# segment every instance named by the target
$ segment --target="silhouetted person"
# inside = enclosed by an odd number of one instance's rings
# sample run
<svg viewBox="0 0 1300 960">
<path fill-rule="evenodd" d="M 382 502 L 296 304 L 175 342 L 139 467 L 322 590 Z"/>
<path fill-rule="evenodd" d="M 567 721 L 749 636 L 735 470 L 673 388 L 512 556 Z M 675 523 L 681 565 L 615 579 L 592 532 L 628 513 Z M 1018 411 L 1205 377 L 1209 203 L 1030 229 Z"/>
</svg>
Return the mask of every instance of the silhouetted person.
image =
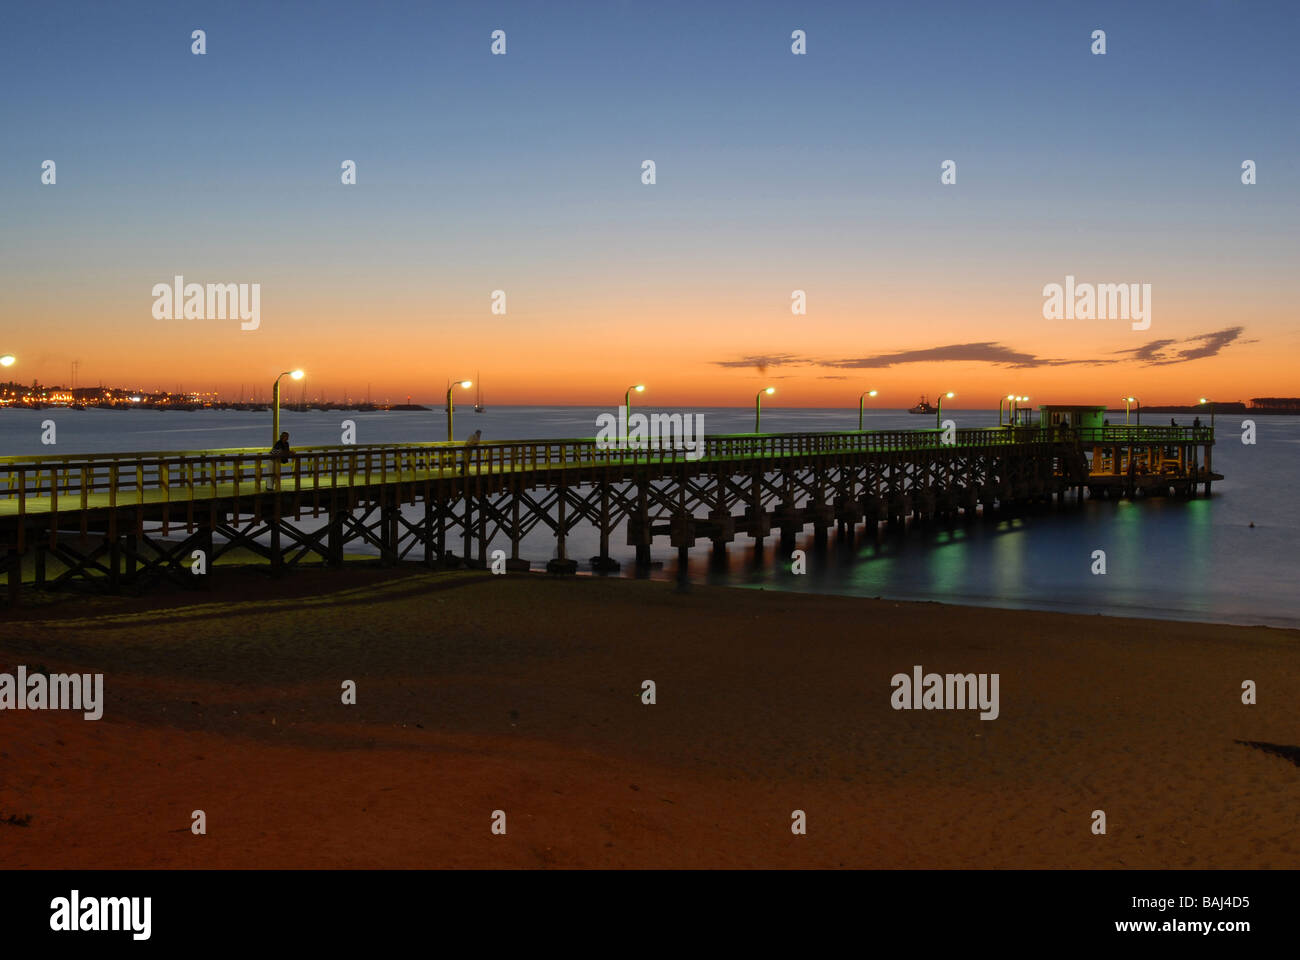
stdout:
<svg viewBox="0 0 1300 960">
<path fill-rule="evenodd" d="M 469 465 L 471 452 L 479 443 L 481 439 L 482 430 L 478 429 L 465 440 L 465 453 L 462 465 L 463 469 L 467 471 Z"/>
<path fill-rule="evenodd" d="M 282 466 L 291 455 L 288 432 L 282 432 L 271 450 L 272 472 L 268 485 L 271 489 L 275 489 L 280 471 Z"/>
<path fill-rule="evenodd" d="M 1198 429 L 1201 427 L 1201 423 L 1199 416 L 1194 418 L 1193 424 L 1193 428 Z"/>
<path fill-rule="evenodd" d="M 1171 419 L 1170 423 L 1171 427 L 1177 427 L 1178 425 L 1175 419 L 1171 417 Z"/>
</svg>

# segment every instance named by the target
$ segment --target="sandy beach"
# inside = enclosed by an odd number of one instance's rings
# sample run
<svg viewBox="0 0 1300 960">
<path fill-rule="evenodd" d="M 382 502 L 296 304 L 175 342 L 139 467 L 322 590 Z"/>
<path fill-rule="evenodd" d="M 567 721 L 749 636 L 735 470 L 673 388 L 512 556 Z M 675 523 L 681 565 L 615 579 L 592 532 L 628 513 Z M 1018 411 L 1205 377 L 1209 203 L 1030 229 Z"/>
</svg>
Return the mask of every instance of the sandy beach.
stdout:
<svg viewBox="0 0 1300 960">
<path fill-rule="evenodd" d="M 683 594 L 663 582 L 357 569 L 297 571 L 278 583 L 255 571 L 231 570 L 210 594 L 61 598 L 11 613 L 0 625 L 0 668 L 104 673 L 105 709 L 100 721 L 61 711 L 0 711 L 0 867 L 1154 867 L 1300 867 L 1300 767 L 1281 753 L 1238 743 L 1300 744 L 1300 631 L 1122 619 L 700 587 Z M 890 679 L 917 666 L 940 672 L 999 674 L 1000 715 L 985 721 L 973 710 L 895 710 Z M 1245 680 L 1258 683 L 1258 704 L 1241 703 Z M 194 810 L 206 813 L 206 836 L 189 830 Z M 806 812 L 807 835 L 790 831 L 795 809 Z M 1092 811 L 1105 810 L 1107 833 L 1094 835 Z M 340 701 L 347 680 L 358 685 L 355 706 Z M 490 830 L 497 809 L 506 814 L 505 836 Z M 656 684 L 654 705 L 641 702 L 646 679 Z"/>
</svg>

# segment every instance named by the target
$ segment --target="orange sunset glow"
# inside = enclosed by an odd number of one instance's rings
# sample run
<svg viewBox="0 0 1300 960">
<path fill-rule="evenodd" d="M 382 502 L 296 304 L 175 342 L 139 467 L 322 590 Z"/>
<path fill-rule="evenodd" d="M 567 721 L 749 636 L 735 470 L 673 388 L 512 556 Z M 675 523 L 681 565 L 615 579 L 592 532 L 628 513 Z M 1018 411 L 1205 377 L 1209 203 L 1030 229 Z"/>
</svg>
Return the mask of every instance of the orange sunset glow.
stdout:
<svg viewBox="0 0 1300 960">
<path fill-rule="evenodd" d="M 612 293 L 592 302 L 562 303 L 554 291 L 515 293 L 506 316 L 490 316 L 486 295 L 477 310 L 468 302 L 444 304 L 280 303 L 267 295 L 259 330 L 243 332 L 236 321 L 166 321 L 167 327 L 184 329 L 184 348 L 144 311 L 113 310 L 95 320 L 118 334 L 96 342 L 80 316 L 49 314 L 41 326 L 11 335 L 8 349 L 24 358 L 18 379 L 66 383 L 70 361 L 79 360 L 79 383 L 210 391 L 232 398 L 240 391 L 265 390 L 280 370 L 302 366 L 308 378 L 285 389 L 312 398 L 364 395 L 429 402 L 439 399 L 449 378 L 477 375 L 494 404 L 603 404 L 620 395 L 629 381 L 648 383 L 644 404 L 655 406 L 745 406 L 758 386 L 777 385 L 773 406 L 851 407 L 862 390 L 878 389 L 877 407 L 909 406 L 920 393 L 957 392 L 953 407 L 994 407 L 1009 391 L 1044 399 L 1111 401 L 1133 393 L 1150 403 L 1187 403 L 1199 394 L 1227 400 L 1288 393 L 1300 340 L 1265 307 L 1233 313 L 1230 324 L 1220 311 L 1156 299 L 1151 330 L 1137 332 L 1122 320 L 1049 321 L 1035 315 L 1039 298 L 1003 295 L 965 304 L 932 291 L 908 304 L 891 295 L 860 308 L 846 287 L 809 292 L 808 316 L 792 316 L 779 288 L 771 283 L 762 297 L 691 290 L 681 297 L 635 298 L 615 309 Z M 1239 326 L 1215 355 L 1181 360 L 1180 353 L 1205 345 L 1201 336 Z M 1144 360 L 1131 353 L 1154 344 L 1159 352 Z M 890 357 L 911 351 L 923 354 L 916 359 Z"/>
</svg>

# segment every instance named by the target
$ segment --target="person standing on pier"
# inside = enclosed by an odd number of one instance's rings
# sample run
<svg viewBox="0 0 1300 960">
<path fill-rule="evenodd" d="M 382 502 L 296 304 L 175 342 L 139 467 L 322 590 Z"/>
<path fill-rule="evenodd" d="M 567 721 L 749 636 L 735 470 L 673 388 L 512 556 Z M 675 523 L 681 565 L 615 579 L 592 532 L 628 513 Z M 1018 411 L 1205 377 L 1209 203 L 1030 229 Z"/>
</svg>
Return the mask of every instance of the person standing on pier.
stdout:
<svg viewBox="0 0 1300 960">
<path fill-rule="evenodd" d="M 272 472 L 267 486 L 271 489 L 276 489 L 281 468 L 291 455 L 288 432 L 282 432 L 271 450 Z"/>
<path fill-rule="evenodd" d="M 467 471 L 472 450 L 479 444 L 482 434 L 482 430 L 478 429 L 465 440 L 465 453 L 462 465 L 462 470 Z"/>
</svg>

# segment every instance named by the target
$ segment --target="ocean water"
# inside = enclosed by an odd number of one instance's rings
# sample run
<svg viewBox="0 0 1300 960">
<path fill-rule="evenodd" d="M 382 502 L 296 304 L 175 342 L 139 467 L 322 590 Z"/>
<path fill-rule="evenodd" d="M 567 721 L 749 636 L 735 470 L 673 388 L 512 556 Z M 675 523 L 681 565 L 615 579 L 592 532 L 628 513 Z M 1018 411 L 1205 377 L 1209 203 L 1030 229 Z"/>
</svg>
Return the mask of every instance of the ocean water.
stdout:
<svg viewBox="0 0 1300 960">
<path fill-rule="evenodd" d="M 1086 501 L 1082 508 L 1029 514 L 1020 518 L 861 536 L 847 542 L 832 536 L 824 554 L 813 550 L 811 531 L 798 544 L 808 555 L 808 573 L 791 575 L 789 556 L 776 557 L 778 537 L 768 537 L 761 563 L 755 561 L 750 539 L 738 536 L 723 567 L 713 562 L 709 543 L 698 544 L 688 565 L 692 580 L 780 590 L 1218 622 L 1300 626 L 1300 500 L 1291 485 L 1300 453 L 1300 417 L 1256 416 L 1256 444 L 1243 444 L 1242 416 L 1218 416 L 1214 468 L 1225 477 L 1209 500 Z M 270 445 L 270 413 L 203 411 L 0 409 L 0 455 L 183 450 Z M 445 413 L 438 411 L 281 413 L 294 445 L 337 444 L 343 419 L 356 421 L 358 443 L 445 440 Z M 467 406 L 456 413 L 457 438 L 481 428 L 484 440 L 593 437 L 598 414 L 615 409 L 571 407 L 492 407 L 480 415 Z M 775 432 L 856 429 L 857 410 L 786 410 L 772 404 L 763 410 L 763 429 Z M 753 430 L 752 409 L 701 409 L 707 435 Z M 929 417 L 867 410 L 867 429 L 932 427 Z M 540 565 L 555 554 L 553 538 L 539 531 L 522 542 L 521 555 Z M 595 531 L 580 529 L 569 541 L 569 555 L 584 563 L 598 551 Z M 962 428 L 996 425 L 997 411 L 944 410 Z M 624 562 L 623 576 L 633 576 L 633 553 L 620 529 L 611 537 L 611 555 Z M 654 547 L 654 559 L 665 563 L 653 576 L 676 577 L 676 552 L 664 541 Z M 42 420 L 56 421 L 57 445 L 41 445 Z M 1092 575 L 1092 553 L 1106 551 L 1107 574 Z M 1170 415 L 1146 414 L 1147 423 L 1166 423 Z"/>
</svg>

